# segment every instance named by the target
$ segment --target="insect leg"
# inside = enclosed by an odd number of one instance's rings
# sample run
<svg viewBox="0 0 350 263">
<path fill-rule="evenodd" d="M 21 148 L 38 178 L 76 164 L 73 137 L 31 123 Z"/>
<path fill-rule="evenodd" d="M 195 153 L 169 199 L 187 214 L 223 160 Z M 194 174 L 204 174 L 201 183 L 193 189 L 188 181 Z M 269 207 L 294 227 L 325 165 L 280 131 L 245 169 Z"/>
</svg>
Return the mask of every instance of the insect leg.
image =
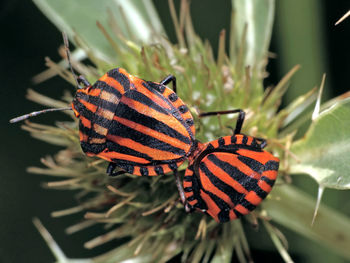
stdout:
<svg viewBox="0 0 350 263">
<path fill-rule="evenodd" d="M 220 111 L 208 112 L 200 113 L 199 115 L 200 119 L 202 117 L 218 115 L 229 114 L 235 113 L 239 113 L 237 120 L 236 125 L 234 132 L 234 134 L 240 134 L 241 130 L 245 117 L 245 112 L 241 109 L 236 109 L 232 110 Z"/>
<path fill-rule="evenodd" d="M 114 171 L 117 166 L 115 163 L 111 162 L 110 162 L 107 168 L 106 173 L 110 176 L 114 176 L 112 177 L 117 176 L 123 174 L 127 173 L 126 172 L 121 170 L 119 171 Z"/>
<path fill-rule="evenodd" d="M 182 183 L 177 170 L 174 170 L 174 173 L 176 185 L 177 186 L 180 197 L 182 203 L 185 207 L 185 211 L 188 212 L 192 211 L 188 204 L 186 199 L 185 194 Z"/>
<path fill-rule="evenodd" d="M 64 44 L 67 58 L 68 64 L 70 68 L 70 70 L 73 76 L 76 83 L 77 88 L 80 89 L 81 89 L 81 85 L 80 87 L 79 82 L 75 73 L 72 66 L 71 60 L 71 56 L 69 48 L 69 43 L 68 38 L 65 32 L 62 33 L 63 36 Z"/>
<path fill-rule="evenodd" d="M 177 92 L 176 81 L 176 77 L 172 75 L 169 75 L 163 79 L 160 83 L 160 84 L 165 85 L 170 84 L 168 83 L 173 82 L 173 90 L 176 94 Z"/>
<path fill-rule="evenodd" d="M 86 87 L 92 86 L 91 85 L 87 79 L 82 75 L 80 75 L 77 79 L 78 83 L 81 84 L 81 83 Z"/>
</svg>

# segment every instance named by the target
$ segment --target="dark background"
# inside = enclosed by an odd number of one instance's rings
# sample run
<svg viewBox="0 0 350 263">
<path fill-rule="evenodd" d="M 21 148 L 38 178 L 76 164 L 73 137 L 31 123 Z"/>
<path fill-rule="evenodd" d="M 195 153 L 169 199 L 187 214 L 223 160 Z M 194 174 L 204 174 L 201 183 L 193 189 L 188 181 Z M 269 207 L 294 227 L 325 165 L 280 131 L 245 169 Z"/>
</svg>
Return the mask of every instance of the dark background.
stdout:
<svg viewBox="0 0 350 263">
<path fill-rule="evenodd" d="M 39 184 L 46 181 L 47 177 L 25 173 L 27 166 L 40 166 L 40 157 L 55 153 L 58 148 L 32 138 L 16 124 L 9 125 L 8 120 L 12 117 L 39 109 L 43 107 L 24 99 L 28 87 L 58 99 L 66 88 L 73 91 L 73 87 L 57 77 L 35 87 L 31 82 L 32 77 L 45 69 L 44 57 L 49 56 L 55 61 L 61 60 L 56 50 L 62 43 L 61 34 L 30 1 L 0 1 L 1 40 L 0 45 L 0 74 L 1 78 L 0 99 L 1 114 L 0 179 L 0 262 L 54 262 L 53 256 L 31 221 L 33 217 L 38 217 L 48 229 L 65 253 L 72 258 L 90 257 L 111 248 L 116 243 L 112 242 L 103 247 L 93 250 L 85 250 L 82 244 L 103 230 L 98 226 L 68 237 L 64 234 L 63 230 L 81 218 L 84 213 L 56 219 L 50 217 L 50 212 L 75 206 L 72 191 L 63 192 L 43 189 Z M 333 26 L 334 22 L 350 8 L 349 0 L 319 1 L 324 19 L 321 26 L 324 30 L 325 61 L 329 78 L 328 86 L 333 88 L 328 93 L 333 96 L 349 90 L 350 51 L 350 18 L 337 27 Z M 208 38 L 216 49 L 219 30 L 223 28 L 228 29 L 230 16 L 230 0 L 220 6 L 209 0 L 192 1 L 192 15 L 197 33 L 204 38 Z M 272 73 L 266 83 L 275 84 L 286 72 L 281 70 L 280 64 L 283 59 L 279 57 L 270 63 L 268 69 Z M 166 1 L 156 0 L 156 6 L 166 29 L 173 28 Z M 298 243 L 299 237 L 292 237 L 291 250 L 296 259 L 307 262 L 305 256 L 299 254 Z M 274 32 L 270 50 L 279 55 L 279 43 L 280 33 Z M 280 257 L 272 252 L 268 254 L 257 251 L 258 258 L 257 262 L 263 262 L 260 256 L 268 256 L 270 260 L 281 261 Z M 315 195 L 317 189 L 311 180 L 303 178 L 314 188 L 310 193 Z M 47 122 L 54 117 L 40 116 L 42 122 Z M 170 40 L 175 41 L 175 34 L 169 31 Z M 337 200 L 330 198 L 330 205 L 336 205 Z M 327 194 L 333 192 L 329 189 L 323 200 L 327 203 Z M 208 23 L 210 18 L 210 28 L 200 26 Z M 57 118 L 62 118 L 62 114 L 57 114 Z M 322 248 L 312 244 L 317 250 Z M 288 238 L 292 234 L 286 231 Z M 276 25 L 280 22 L 277 16 Z"/>
</svg>

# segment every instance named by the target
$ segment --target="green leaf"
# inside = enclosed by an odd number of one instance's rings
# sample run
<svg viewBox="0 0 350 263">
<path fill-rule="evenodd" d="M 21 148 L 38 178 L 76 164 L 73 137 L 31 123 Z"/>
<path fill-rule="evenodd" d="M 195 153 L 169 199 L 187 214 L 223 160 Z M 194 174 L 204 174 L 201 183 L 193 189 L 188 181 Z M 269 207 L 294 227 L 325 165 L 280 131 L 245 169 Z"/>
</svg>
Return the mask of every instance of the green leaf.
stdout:
<svg viewBox="0 0 350 263">
<path fill-rule="evenodd" d="M 272 29 L 274 17 L 275 1 L 273 0 L 232 0 L 232 4 L 234 11 L 235 18 L 234 25 L 238 36 L 243 36 L 246 25 L 247 25 L 245 52 L 245 66 L 253 66 L 258 65 L 258 73 L 265 67 L 267 54 L 271 38 Z M 236 39 L 237 43 L 241 41 L 241 39 Z"/>
<path fill-rule="evenodd" d="M 309 129 L 304 137 L 293 144 L 290 150 L 295 154 L 299 160 L 291 160 L 291 173 L 304 173 L 308 174 L 316 180 L 321 187 L 340 189 L 350 189 L 350 134 L 349 130 L 350 124 L 350 99 L 345 99 L 320 113 L 318 117 L 314 120 Z"/>
<path fill-rule="evenodd" d="M 307 238 L 315 241 L 334 251 L 348 259 L 350 259 L 350 222 L 349 218 L 333 209 L 321 204 L 318 213 L 318 217 L 313 226 L 311 226 L 311 220 L 313 216 L 314 205 L 316 201 L 309 195 L 291 185 L 284 185 L 279 187 L 275 187 L 271 193 L 271 196 L 264 201 L 263 206 L 268 212 L 268 217 L 272 218 L 274 222 L 276 222 L 293 231 Z"/>
<path fill-rule="evenodd" d="M 137 0 L 125 1 L 115 0 L 117 1 L 101 0 L 97 1 L 91 0 L 74 0 L 76 1 L 62 0 L 58 1 L 52 0 L 32 0 L 37 6 L 59 30 L 66 32 L 72 41 L 76 32 L 93 52 L 98 57 L 108 62 L 112 62 L 115 56 L 115 52 L 110 44 L 96 25 L 97 21 L 101 23 L 105 28 L 109 28 L 109 24 L 115 20 L 114 26 L 118 27 L 122 34 L 129 39 L 135 40 L 144 43 L 153 43 L 154 32 L 164 34 L 164 30 L 151 0 Z M 122 43 L 116 38 L 112 39 L 117 43 Z"/>
</svg>

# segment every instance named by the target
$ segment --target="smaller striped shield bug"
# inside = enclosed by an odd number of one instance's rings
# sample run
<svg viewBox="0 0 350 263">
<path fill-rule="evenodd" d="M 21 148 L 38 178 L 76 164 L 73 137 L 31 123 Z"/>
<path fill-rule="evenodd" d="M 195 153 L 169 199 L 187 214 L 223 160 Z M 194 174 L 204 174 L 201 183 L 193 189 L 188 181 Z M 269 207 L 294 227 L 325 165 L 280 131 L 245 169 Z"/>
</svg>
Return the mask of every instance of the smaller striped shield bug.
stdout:
<svg viewBox="0 0 350 263">
<path fill-rule="evenodd" d="M 267 144 L 265 140 L 241 134 L 241 128 L 243 124 L 245 116 L 244 110 L 233 110 L 229 113 L 239 112 L 235 130 L 233 136 L 226 136 L 205 144 L 202 151 L 191 161 L 185 173 L 183 184 L 187 210 L 191 210 L 195 209 L 210 215 L 218 222 L 226 222 L 240 217 L 249 213 L 257 207 L 268 194 L 271 190 L 278 174 L 279 160 L 270 153 L 263 150 Z M 206 114 L 202 114 L 202 116 L 214 115 L 218 113 L 213 112 Z"/>
</svg>

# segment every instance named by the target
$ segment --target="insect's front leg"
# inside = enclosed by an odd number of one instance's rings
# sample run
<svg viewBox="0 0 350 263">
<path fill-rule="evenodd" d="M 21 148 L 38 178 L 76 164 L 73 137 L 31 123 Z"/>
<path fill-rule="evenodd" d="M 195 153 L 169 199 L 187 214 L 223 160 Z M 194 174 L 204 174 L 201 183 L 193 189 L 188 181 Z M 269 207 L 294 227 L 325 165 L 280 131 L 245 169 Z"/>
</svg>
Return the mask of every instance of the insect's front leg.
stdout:
<svg viewBox="0 0 350 263">
<path fill-rule="evenodd" d="M 163 79 L 160 83 L 160 84 L 165 85 L 170 84 L 168 83 L 173 82 L 173 90 L 176 94 L 177 93 L 176 78 L 176 77 L 172 75 L 169 75 Z"/>
</svg>

